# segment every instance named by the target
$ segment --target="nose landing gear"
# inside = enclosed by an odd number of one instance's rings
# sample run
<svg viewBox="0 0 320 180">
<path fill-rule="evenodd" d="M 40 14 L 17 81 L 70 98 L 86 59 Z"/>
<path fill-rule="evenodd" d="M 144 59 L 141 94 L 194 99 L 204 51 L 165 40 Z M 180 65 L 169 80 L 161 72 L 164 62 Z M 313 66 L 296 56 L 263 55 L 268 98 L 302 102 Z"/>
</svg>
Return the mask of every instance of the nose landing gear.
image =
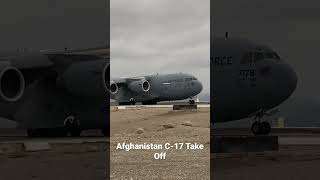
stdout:
<svg viewBox="0 0 320 180">
<path fill-rule="evenodd" d="M 189 104 L 193 105 L 194 103 L 195 105 L 195 100 L 191 99 L 189 100 Z"/>
<path fill-rule="evenodd" d="M 277 109 L 267 112 L 263 109 L 260 110 L 248 117 L 254 117 L 255 122 L 252 124 L 251 129 L 252 133 L 255 135 L 267 135 L 271 133 L 271 127 L 270 123 L 266 121 L 262 121 L 263 116 L 270 116 L 278 112 L 279 110 Z"/>
<path fill-rule="evenodd" d="M 257 121 L 253 123 L 251 129 L 253 134 L 256 135 L 267 135 L 271 133 L 271 126 L 269 122 L 264 121 L 260 122 L 261 121 Z"/>
</svg>

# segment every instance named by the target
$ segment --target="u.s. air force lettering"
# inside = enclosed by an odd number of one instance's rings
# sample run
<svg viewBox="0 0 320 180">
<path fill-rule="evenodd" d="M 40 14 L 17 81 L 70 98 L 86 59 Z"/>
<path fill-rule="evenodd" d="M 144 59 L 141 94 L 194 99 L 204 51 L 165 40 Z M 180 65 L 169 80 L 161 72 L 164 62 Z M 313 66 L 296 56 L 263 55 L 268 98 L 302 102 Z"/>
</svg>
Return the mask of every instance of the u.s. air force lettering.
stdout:
<svg viewBox="0 0 320 180">
<path fill-rule="evenodd" d="M 215 56 L 210 58 L 211 62 L 210 61 L 211 65 L 216 66 L 221 66 L 232 65 L 232 56 Z"/>
</svg>

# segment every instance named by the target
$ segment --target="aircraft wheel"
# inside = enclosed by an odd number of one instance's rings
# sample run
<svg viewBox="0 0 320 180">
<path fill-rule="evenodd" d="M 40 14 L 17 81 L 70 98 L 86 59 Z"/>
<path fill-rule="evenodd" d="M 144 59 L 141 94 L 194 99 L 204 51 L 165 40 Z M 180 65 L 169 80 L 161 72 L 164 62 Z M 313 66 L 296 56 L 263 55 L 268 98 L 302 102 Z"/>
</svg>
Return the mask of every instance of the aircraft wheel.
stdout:
<svg viewBox="0 0 320 180">
<path fill-rule="evenodd" d="M 66 132 L 66 134 L 70 133 L 71 136 L 75 137 L 80 136 L 80 135 L 82 131 L 82 129 L 81 129 L 79 121 L 73 116 L 69 116 L 65 119 L 64 128 Z"/>
<path fill-rule="evenodd" d="M 193 105 L 194 103 L 195 105 L 195 101 L 193 100 L 189 100 L 189 104 Z"/>
<path fill-rule="evenodd" d="M 130 105 L 135 105 L 136 103 L 134 99 L 135 98 L 130 98 Z"/>
<path fill-rule="evenodd" d="M 252 133 L 255 135 L 261 135 L 262 130 L 261 125 L 261 123 L 257 121 L 253 123 L 251 127 Z"/>
<path fill-rule="evenodd" d="M 267 135 L 271 133 L 271 126 L 269 122 L 264 121 L 264 122 L 261 123 L 261 125 L 263 128 L 263 135 Z"/>
<path fill-rule="evenodd" d="M 253 123 L 251 129 L 253 134 L 256 135 L 267 135 L 271 133 L 271 126 L 269 122 L 264 122 L 266 121 L 261 122 L 255 121 L 257 122 Z"/>
</svg>

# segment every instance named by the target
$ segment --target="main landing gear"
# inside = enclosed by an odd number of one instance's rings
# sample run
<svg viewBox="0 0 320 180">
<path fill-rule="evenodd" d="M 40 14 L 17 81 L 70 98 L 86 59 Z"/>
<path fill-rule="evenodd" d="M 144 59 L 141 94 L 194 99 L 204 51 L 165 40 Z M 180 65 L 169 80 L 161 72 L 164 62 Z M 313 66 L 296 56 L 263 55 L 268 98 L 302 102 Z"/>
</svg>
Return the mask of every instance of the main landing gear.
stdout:
<svg viewBox="0 0 320 180">
<path fill-rule="evenodd" d="M 130 98 L 129 102 L 119 102 L 119 105 L 135 105 L 136 103 L 136 102 L 134 98 Z"/>
<path fill-rule="evenodd" d="M 129 100 L 130 104 L 131 105 L 135 105 L 136 103 L 135 99 L 134 98 L 130 98 L 130 102 Z"/>
<path fill-rule="evenodd" d="M 65 130 L 70 134 L 70 136 L 76 137 L 80 136 L 80 135 L 82 131 L 82 130 L 80 126 L 79 120 L 77 119 L 73 116 L 69 116 L 65 119 L 64 126 Z"/>
<path fill-rule="evenodd" d="M 81 129 L 79 121 L 73 116 L 68 116 L 64 121 L 64 125 L 63 127 L 51 128 L 47 128 L 29 129 L 27 131 L 27 135 L 30 137 L 65 137 L 69 135 L 73 137 L 77 137 L 81 135 L 82 129 Z"/>
</svg>

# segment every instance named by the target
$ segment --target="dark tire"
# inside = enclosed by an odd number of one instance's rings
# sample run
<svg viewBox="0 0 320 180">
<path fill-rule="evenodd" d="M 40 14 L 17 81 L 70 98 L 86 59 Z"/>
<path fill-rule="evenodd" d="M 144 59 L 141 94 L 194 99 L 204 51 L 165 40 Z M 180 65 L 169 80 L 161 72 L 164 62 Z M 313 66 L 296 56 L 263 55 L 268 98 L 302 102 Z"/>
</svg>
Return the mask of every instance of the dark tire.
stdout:
<svg viewBox="0 0 320 180">
<path fill-rule="evenodd" d="M 251 127 L 251 130 L 254 135 L 261 135 L 262 131 L 261 133 L 262 129 L 261 126 L 261 123 L 256 121 L 256 122 L 253 123 Z"/>
<path fill-rule="evenodd" d="M 193 100 L 189 100 L 189 104 L 193 105 L 194 103 L 195 105 L 195 101 Z"/>
<path fill-rule="evenodd" d="M 135 102 L 134 98 L 130 98 L 130 102 L 129 100 L 130 105 L 135 105 L 136 104 L 136 100 Z"/>
<path fill-rule="evenodd" d="M 271 133 L 271 126 L 269 122 L 264 121 L 264 122 L 261 123 L 262 129 L 263 129 L 262 132 L 263 135 L 267 135 Z"/>
<path fill-rule="evenodd" d="M 80 136 L 80 135 L 82 131 L 81 126 L 80 128 L 80 124 L 78 120 L 72 116 L 74 118 L 70 118 L 70 120 L 66 120 L 64 126 L 64 127 L 66 134 L 70 133 L 70 136 L 76 137 Z"/>
</svg>

